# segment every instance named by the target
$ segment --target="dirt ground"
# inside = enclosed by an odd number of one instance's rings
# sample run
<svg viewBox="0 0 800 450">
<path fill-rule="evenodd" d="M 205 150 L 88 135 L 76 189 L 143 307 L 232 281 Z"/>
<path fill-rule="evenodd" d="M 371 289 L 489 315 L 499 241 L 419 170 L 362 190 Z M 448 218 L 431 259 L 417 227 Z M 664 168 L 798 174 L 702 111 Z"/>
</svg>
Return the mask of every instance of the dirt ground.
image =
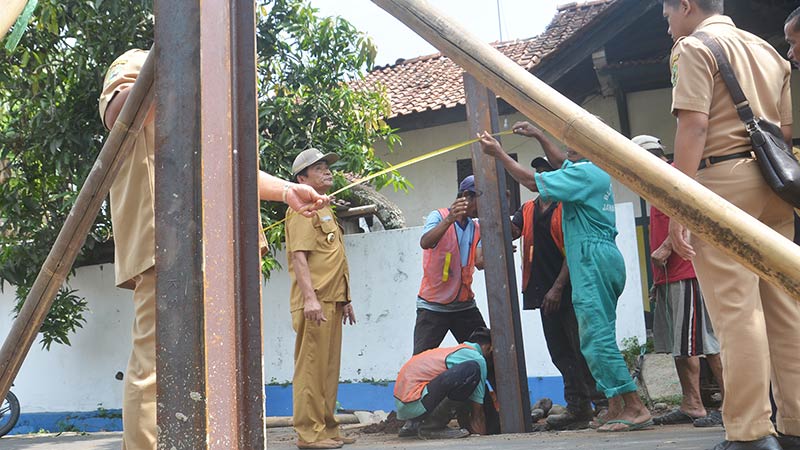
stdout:
<svg viewBox="0 0 800 450">
<path fill-rule="evenodd" d="M 648 430 L 625 433 L 601 434 L 591 430 L 564 432 L 551 432 L 489 436 L 473 436 L 452 441 L 427 441 L 416 439 L 399 439 L 396 434 L 376 433 L 364 433 L 359 426 L 344 426 L 346 434 L 359 438 L 356 443 L 345 448 L 352 449 L 409 449 L 496 450 L 500 447 L 504 450 L 527 450 L 531 449 L 568 450 L 698 450 L 708 449 L 725 438 L 722 428 L 695 428 L 690 425 L 678 426 L 654 427 Z M 102 433 L 86 434 L 64 433 L 59 435 L 41 435 L 7 436 L 0 439 L 0 448 L 5 450 L 119 450 L 121 446 L 121 433 Z M 267 449 L 272 450 L 296 450 L 294 431 L 290 428 L 274 428 L 267 431 Z"/>
</svg>

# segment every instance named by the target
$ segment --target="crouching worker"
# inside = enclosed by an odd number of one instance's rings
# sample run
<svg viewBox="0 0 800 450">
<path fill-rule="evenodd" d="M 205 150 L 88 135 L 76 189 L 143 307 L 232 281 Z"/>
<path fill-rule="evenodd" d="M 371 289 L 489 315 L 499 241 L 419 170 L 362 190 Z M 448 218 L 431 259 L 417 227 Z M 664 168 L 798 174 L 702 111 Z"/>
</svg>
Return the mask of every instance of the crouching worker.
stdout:
<svg viewBox="0 0 800 450">
<path fill-rule="evenodd" d="M 399 433 L 400 437 L 419 437 L 425 439 L 449 439 L 466 437 L 470 434 L 487 434 L 487 415 L 484 410 L 484 401 L 490 397 L 486 393 L 486 382 L 488 373 L 491 368 L 491 359 L 492 346 L 489 328 L 482 327 L 474 331 L 466 342 L 454 347 L 431 349 L 412 357 L 401 369 L 398 375 L 394 391 L 398 419 L 407 420 Z M 448 428 L 448 422 L 457 417 L 463 429 Z M 486 405 L 496 415 L 490 400 Z M 496 417 L 490 417 L 490 422 L 495 422 Z"/>
</svg>

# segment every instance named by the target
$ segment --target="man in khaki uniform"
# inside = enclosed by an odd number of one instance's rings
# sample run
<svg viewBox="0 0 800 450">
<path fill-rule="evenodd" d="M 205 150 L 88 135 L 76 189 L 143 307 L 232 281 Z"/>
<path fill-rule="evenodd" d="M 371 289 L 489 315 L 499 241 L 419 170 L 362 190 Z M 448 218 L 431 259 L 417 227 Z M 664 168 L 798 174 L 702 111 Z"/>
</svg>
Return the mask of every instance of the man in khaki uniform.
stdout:
<svg viewBox="0 0 800 450">
<path fill-rule="evenodd" d="M 341 435 L 334 416 L 339 380 L 342 333 L 342 327 L 345 322 L 355 323 L 355 317 L 351 303 L 348 268 L 341 230 L 330 206 L 318 210 L 312 218 L 303 217 L 287 209 L 285 230 L 289 273 L 291 280 L 290 307 L 293 328 L 296 333 L 293 385 L 293 423 L 298 436 L 297 448 L 339 448 L 356 440 Z M 333 186 L 333 179 L 329 166 L 339 158 L 334 153 L 324 154 L 313 148 L 299 153 L 293 164 L 293 174 L 299 183 L 313 187 L 321 196 Z"/>
<path fill-rule="evenodd" d="M 789 15 L 785 21 L 784 30 L 786 42 L 790 45 L 787 55 L 788 59 L 800 70 L 800 6 Z M 800 246 L 800 209 L 795 209 L 795 229 L 794 242 Z M 793 151 L 795 156 L 800 161 L 800 148 L 794 146 Z"/>
<path fill-rule="evenodd" d="M 772 191 L 763 179 L 757 163 L 750 155 L 751 143 L 710 51 L 693 33 L 702 30 L 721 44 L 756 116 L 781 126 L 786 141 L 791 139 L 790 65 L 765 41 L 736 27 L 728 16 L 723 16 L 723 0 L 663 0 L 663 12 L 675 43 L 671 57 L 673 92 L 672 110 L 678 120 L 675 142 L 675 167 L 790 239 L 793 231 L 792 208 Z M 799 448 L 793 436 L 800 435 L 800 326 L 800 306 L 785 292 L 759 277 L 720 251 L 690 234 L 677 220 L 671 220 L 669 227 L 673 250 L 685 259 L 692 259 L 714 327 L 721 344 L 724 382 L 726 387 L 723 412 L 727 440 L 717 445 L 714 450 L 775 449 Z M 771 379 L 779 413 L 777 423 L 780 445 L 770 418 L 769 388 Z"/>
<path fill-rule="evenodd" d="M 151 450 L 156 448 L 156 385 L 155 332 L 155 294 L 154 147 L 154 114 L 151 110 L 129 156 L 123 164 L 110 189 L 111 214 L 115 247 L 115 279 L 118 287 L 134 290 L 134 310 L 135 316 L 132 333 L 133 347 L 124 379 L 123 408 L 123 450 Z M 112 63 L 106 74 L 99 103 L 100 116 L 108 130 L 113 126 L 148 55 L 147 51 L 134 49 L 125 53 Z M 297 210 L 305 209 L 304 215 L 311 216 L 317 208 L 327 205 L 329 199 L 306 186 L 286 182 L 260 171 L 258 181 L 260 199 L 281 200 Z M 262 247 L 267 246 L 262 234 L 260 239 Z"/>
</svg>

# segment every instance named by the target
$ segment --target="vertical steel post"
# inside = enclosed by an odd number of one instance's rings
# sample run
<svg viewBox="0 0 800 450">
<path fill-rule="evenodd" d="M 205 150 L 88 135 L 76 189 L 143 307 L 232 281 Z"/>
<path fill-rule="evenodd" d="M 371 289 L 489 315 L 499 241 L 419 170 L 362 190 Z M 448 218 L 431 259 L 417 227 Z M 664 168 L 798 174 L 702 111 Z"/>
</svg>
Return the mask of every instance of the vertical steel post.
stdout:
<svg viewBox="0 0 800 450">
<path fill-rule="evenodd" d="M 482 153 L 479 143 L 473 143 L 472 156 L 476 185 L 483 193 L 478 200 L 482 247 L 485 260 L 490 262 L 485 267 L 487 297 L 491 325 L 495 372 L 500 410 L 501 432 L 506 433 L 530 432 L 532 428 L 527 376 L 511 239 L 510 216 L 506 194 L 505 170 L 498 161 Z M 496 96 L 469 74 L 464 73 L 467 118 L 472 137 L 485 130 L 493 132 L 499 131 Z"/>
<path fill-rule="evenodd" d="M 197 0 L 190 2 L 156 2 L 156 40 L 165 44 L 157 56 L 156 201 L 157 345 L 159 449 L 265 449 L 264 393 L 261 348 L 261 318 L 258 243 L 258 225 L 254 3 L 231 0 Z"/>
<path fill-rule="evenodd" d="M 264 448 L 266 432 L 264 387 L 261 285 L 260 280 L 261 272 L 258 237 L 260 231 L 259 202 L 257 192 L 258 144 L 258 118 L 256 88 L 256 66 L 255 1 L 233 1 L 231 14 L 233 51 L 233 95 L 234 200 L 233 206 L 237 217 L 234 242 L 236 262 L 235 285 L 237 293 L 238 349 L 238 382 L 241 392 L 239 422 L 242 426 L 239 448 Z"/>
</svg>

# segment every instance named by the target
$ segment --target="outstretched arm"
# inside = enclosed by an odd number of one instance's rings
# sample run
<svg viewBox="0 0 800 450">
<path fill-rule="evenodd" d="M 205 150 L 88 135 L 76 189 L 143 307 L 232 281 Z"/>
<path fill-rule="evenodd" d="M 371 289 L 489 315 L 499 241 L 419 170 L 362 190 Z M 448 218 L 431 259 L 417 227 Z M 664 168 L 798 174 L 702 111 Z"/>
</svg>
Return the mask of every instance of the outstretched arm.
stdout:
<svg viewBox="0 0 800 450">
<path fill-rule="evenodd" d="M 330 200 L 328 196 L 319 194 L 311 187 L 307 185 L 289 182 L 271 175 L 263 171 L 259 171 L 258 178 L 259 200 L 283 201 L 293 209 L 307 217 L 313 216 L 315 211 L 329 204 Z"/>
<path fill-rule="evenodd" d="M 510 157 L 502 148 L 498 141 L 485 130 L 484 133 L 478 135 L 482 151 L 486 154 L 499 160 L 507 171 L 517 182 L 526 187 L 531 191 L 538 192 L 538 188 L 535 181 L 534 172 L 528 168 L 524 167 Z"/>
<path fill-rule="evenodd" d="M 515 123 L 512 127 L 512 130 L 515 134 L 535 138 L 541 145 L 551 165 L 555 169 L 561 168 L 566 158 L 564 153 L 550 140 L 546 136 L 542 130 L 534 126 L 530 123 L 525 121 Z"/>
</svg>

